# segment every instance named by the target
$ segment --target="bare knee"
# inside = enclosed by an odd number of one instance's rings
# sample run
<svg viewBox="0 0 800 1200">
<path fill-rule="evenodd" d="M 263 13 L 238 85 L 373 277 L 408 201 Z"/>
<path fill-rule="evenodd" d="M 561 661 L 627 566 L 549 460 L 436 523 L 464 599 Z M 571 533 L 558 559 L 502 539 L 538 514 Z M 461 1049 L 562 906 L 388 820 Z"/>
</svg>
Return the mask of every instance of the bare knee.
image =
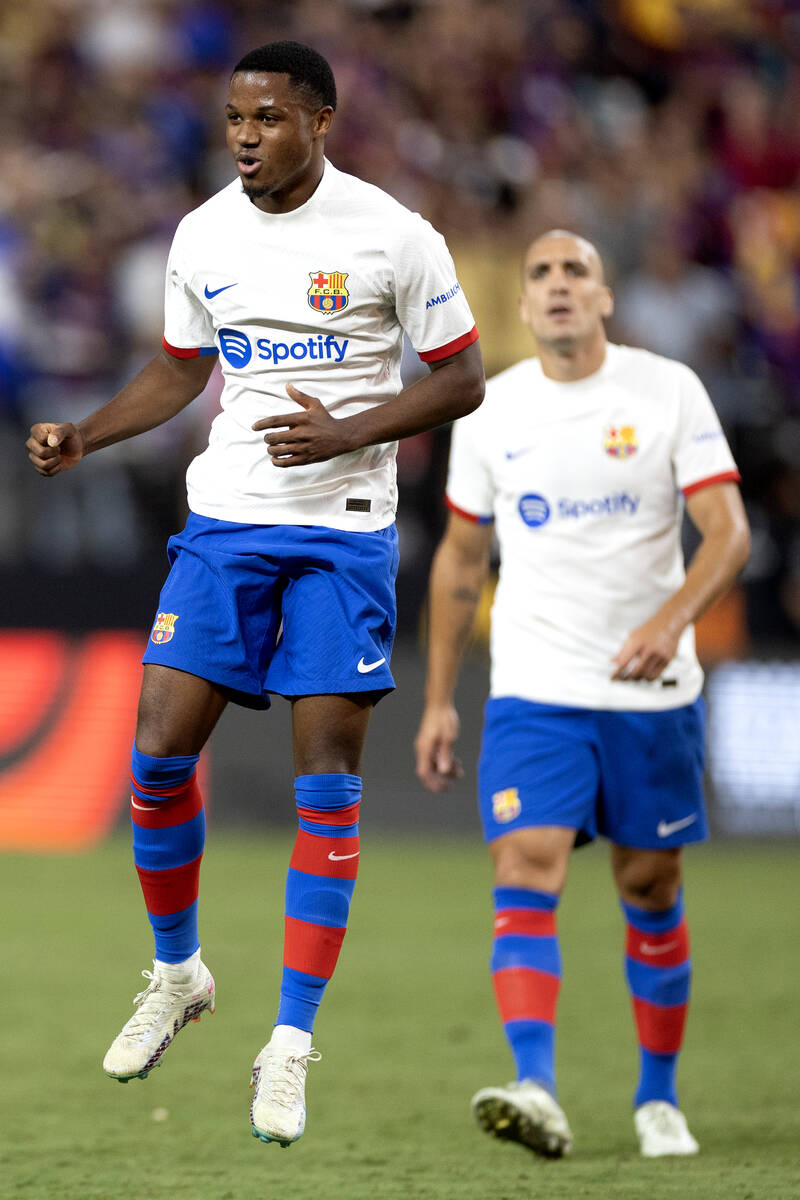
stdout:
<svg viewBox="0 0 800 1200">
<path fill-rule="evenodd" d="M 639 850 L 626 847 L 613 846 L 611 854 L 613 872 L 618 892 L 623 901 L 649 911 L 657 912 L 666 910 L 677 902 L 682 882 L 682 869 L 680 849 L 658 850 Z"/>
<path fill-rule="evenodd" d="M 559 827 L 543 827 L 517 831 L 501 837 L 490 845 L 490 852 L 495 868 L 495 885 L 501 887 L 517 887 L 560 894 L 565 884 L 570 852 L 574 843 L 574 831 Z"/>
</svg>

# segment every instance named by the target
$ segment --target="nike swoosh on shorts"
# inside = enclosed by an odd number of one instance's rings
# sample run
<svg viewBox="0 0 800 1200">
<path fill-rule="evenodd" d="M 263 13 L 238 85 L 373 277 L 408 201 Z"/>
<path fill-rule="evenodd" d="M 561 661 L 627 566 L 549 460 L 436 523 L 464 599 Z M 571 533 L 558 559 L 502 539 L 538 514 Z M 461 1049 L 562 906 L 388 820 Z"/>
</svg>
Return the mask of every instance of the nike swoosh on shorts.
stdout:
<svg viewBox="0 0 800 1200">
<path fill-rule="evenodd" d="M 362 655 L 362 657 L 357 665 L 357 669 L 359 673 L 364 674 L 369 673 L 381 665 L 386 661 L 385 656 L 375 662 L 366 664 Z"/>
<path fill-rule="evenodd" d="M 660 821 L 657 827 L 657 834 L 659 838 L 665 838 L 693 823 L 698 818 L 696 813 L 688 817 L 672 822 Z"/>
</svg>

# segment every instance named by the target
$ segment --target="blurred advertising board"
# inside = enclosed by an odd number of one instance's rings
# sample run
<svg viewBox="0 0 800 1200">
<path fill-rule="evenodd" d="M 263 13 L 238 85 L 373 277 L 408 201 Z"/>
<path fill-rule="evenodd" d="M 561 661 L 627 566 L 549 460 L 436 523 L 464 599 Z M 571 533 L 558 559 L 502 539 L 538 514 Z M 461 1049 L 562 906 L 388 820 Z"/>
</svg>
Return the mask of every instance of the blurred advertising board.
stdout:
<svg viewBox="0 0 800 1200">
<path fill-rule="evenodd" d="M 707 676 L 706 693 L 708 712 L 708 772 L 712 790 L 714 822 L 720 833 L 759 835 L 800 835 L 800 662 L 750 660 L 724 663 L 714 668 Z"/>
<path fill-rule="evenodd" d="M 0 851 L 21 852 L 81 851 L 127 824 L 129 756 L 135 728 L 144 636 L 138 631 L 106 631 L 76 636 L 53 630 L 0 630 Z M 747 836 L 800 836 L 800 662 L 723 662 L 707 672 L 709 800 L 714 833 Z M 363 770 L 370 825 L 374 830 L 446 831 L 480 837 L 474 794 L 475 765 L 488 680 L 485 663 L 465 662 L 458 694 L 465 776 L 448 798 L 431 798 L 414 776 L 413 745 L 424 686 L 424 666 L 418 643 L 400 641 L 391 662 L 399 690 L 382 701 L 372 717 Z M 200 765 L 204 797 L 220 796 L 213 808 L 216 822 L 248 828 L 294 824 L 290 706 L 277 699 L 269 714 L 230 705 L 213 736 L 213 757 L 204 752 Z"/>
</svg>

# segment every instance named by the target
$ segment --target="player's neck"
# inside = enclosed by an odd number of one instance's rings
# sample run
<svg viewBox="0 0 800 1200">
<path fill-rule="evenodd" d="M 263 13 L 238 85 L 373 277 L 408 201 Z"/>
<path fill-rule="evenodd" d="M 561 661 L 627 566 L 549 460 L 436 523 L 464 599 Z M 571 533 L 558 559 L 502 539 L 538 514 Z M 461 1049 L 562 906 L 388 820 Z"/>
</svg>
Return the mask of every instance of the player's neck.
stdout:
<svg viewBox="0 0 800 1200">
<path fill-rule="evenodd" d="M 559 382 L 574 382 L 587 378 L 600 369 L 605 361 L 607 350 L 607 342 L 604 331 L 601 331 L 589 341 L 574 341 L 565 339 L 556 343 L 540 343 L 539 350 L 541 364 L 544 376 Z"/>
</svg>

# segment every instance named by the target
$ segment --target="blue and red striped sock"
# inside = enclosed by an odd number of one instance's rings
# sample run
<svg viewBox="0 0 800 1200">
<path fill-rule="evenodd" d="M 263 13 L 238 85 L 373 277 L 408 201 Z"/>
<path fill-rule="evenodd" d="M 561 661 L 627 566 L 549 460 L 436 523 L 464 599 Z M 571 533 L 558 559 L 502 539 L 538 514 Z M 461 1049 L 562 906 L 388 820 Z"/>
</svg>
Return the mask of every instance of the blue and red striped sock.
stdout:
<svg viewBox="0 0 800 1200">
<path fill-rule="evenodd" d="M 196 780 L 197 755 L 157 758 L 141 753 L 134 742 L 131 764 L 132 795 L 131 802 L 134 859 L 155 939 L 155 959 L 165 963 L 177 963 L 189 958 L 199 947 L 197 916 L 200 866 L 205 840 L 205 817 L 202 799 Z"/>
<path fill-rule="evenodd" d="M 626 977 L 631 994 L 640 1052 L 640 1076 L 634 1099 L 635 1108 L 650 1100 L 665 1100 L 677 1107 L 676 1072 L 688 1008 L 691 974 L 689 938 L 681 894 L 673 907 L 660 912 L 649 912 L 621 901 L 627 924 L 625 963 Z"/>
<path fill-rule="evenodd" d="M 498 1010 L 515 1061 L 518 1080 L 531 1079 L 556 1095 L 554 1056 L 556 1008 L 561 978 L 561 959 L 556 927 L 555 911 L 559 902 L 558 895 L 542 891 L 511 887 L 496 887 L 493 892 L 495 906 L 494 941 L 491 968 Z"/>
<path fill-rule="evenodd" d="M 358 818 L 362 782 L 359 776 L 341 773 L 299 776 L 294 780 L 299 826 L 287 878 L 284 951 L 280 1006 L 276 1024 L 293 1026 L 310 1032 L 325 988 L 334 971 L 344 936 L 358 868 L 359 840 Z"/>
</svg>

